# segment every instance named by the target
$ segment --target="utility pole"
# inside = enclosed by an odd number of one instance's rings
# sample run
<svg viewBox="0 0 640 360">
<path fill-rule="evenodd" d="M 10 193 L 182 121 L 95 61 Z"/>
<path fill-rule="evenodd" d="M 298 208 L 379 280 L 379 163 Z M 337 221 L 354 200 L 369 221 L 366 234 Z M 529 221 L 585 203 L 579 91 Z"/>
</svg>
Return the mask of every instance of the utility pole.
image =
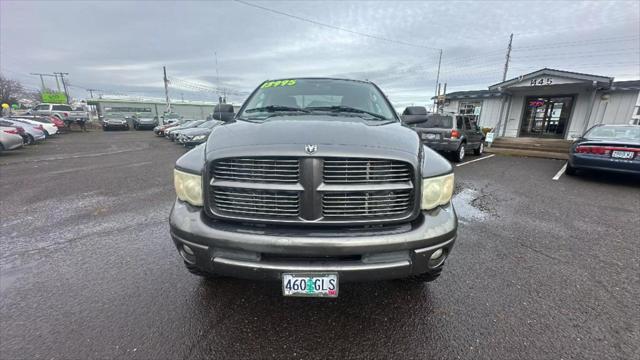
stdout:
<svg viewBox="0 0 640 360">
<path fill-rule="evenodd" d="M 439 49 L 439 58 L 437 71 L 436 82 L 436 98 L 434 102 L 434 113 L 437 112 L 437 106 L 438 102 L 437 98 L 439 94 L 439 85 L 440 87 L 439 80 L 441 65 L 441 63 L 443 51 L 442 49 Z"/>
<path fill-rule="evenodd" d="M 507 50 L 505 63 L 503 76 L 502 79 L 503 82 L 506 81 L 507 74 L 509 65 L 510 57 L 510 55 L 512 48 L 513 33 L 511 33 L 509 42 Z"/>
<path fill-rule="evenodd" d="M 30 73 L 30 75 L 32 75 L 39 76 L 41 81 L 42 91 L 46 90 L 45 89 L 45 84 L 43 78 L 43 76 L 55 76 L 50 74 L 36 73 Z"/>
<path fill-rule="evenodd" d="M 69 73 L 59 72 L 54 72 L 54 75 L 56 75 L 59 75 L 64 89 L 65 94 L 67 98 L 67 104 L 69 104 L 70 99 L 66 83 L 65 82 L 64 76 L 67 75 L 69 75 Z M 57 76 L 56 77 L 57 80 Z"/>
<path fill-rule="evenodd" d="M 90 94 L 90 98 L 93 98 L 93 92 L 96 91 L 101 91 L 98 89 L 86 89 Z"/>
<path fill-rule="evenodd" d="M 217 52 L 214 52 L 215 61 L 216 77 L 216 89 L 218 93 L 219 103 L 221 102 L 220 89 L 219 78 L 218 65 Z"/>
<path fill-rule="evenodd" d="M 60 86 L 60 85 L 57 74 L 54 73 L 54 74 L 56 81 L 57 89 L 59 93 L 61 91 Z"/>
<path fill-rule="evenodd" d="M 168 88 L 168 84 L 169 82 L 167 78 L 166 72 L 166 68 L 167 67 L 163 66 L 164 79 L 165 97 L 166 95 L 167 112 L 171 112 L 171 107 L 169 97 Z"/>
</svg>

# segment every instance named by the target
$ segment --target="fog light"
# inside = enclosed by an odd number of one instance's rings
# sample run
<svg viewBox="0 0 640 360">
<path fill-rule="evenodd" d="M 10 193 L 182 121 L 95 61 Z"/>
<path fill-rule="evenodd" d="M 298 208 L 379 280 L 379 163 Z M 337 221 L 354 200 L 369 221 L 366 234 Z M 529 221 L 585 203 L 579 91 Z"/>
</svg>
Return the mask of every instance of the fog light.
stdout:
<svg viewBox="0 0 640 360">
<path fill-rule="evenodd" d="M 433 253 L 430 258 L 432 260 L 436 260 L 442 256 L 443 252 L 443 250 L 441 249 L 439 249 Z"/>
<path fill-rule="evenodd" d="M 183 248 L 186 254 L 193 256 L 194 254 L 193 250 L 189 247 L 187 245 L 183 245 Z M 441 251 L 440 249 L 439 251 Z"/>
</svg>

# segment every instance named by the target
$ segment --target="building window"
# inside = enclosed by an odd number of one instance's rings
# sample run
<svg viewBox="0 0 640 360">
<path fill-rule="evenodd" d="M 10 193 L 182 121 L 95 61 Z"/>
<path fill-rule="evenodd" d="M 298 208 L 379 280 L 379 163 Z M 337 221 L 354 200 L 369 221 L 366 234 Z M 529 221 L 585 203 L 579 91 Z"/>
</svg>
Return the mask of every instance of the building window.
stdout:
<svg viewBox="0 0 640 360">
<path fill-rule="evenodd" d="M 481 107 L 481 102 L 460 102 L 458 113 L 464 115 L 479 115 L 479 114 Z"/>
</svg>

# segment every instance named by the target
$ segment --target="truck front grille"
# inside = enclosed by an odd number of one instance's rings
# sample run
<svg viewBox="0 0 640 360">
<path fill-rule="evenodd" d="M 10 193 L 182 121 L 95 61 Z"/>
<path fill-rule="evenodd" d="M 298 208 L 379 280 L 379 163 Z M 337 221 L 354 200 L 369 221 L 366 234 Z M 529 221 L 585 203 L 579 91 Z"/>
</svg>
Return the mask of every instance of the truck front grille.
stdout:
<svg viewBox="0 0 640 360">
<path fill-rule="evenodd" d="M 409 165 L 403 162 L 392 160 L 366 159 L 360 159 L 346 158 L 344 159 L 325 159 L 323 175 L 325 183 L 333 184 L 384 183 L 389 183 L 406 182 L 411 181 L 411 170 Z"/>
<path fill-rule="evenodd" d="M 206 195 L 209 214 L 215 217 L 246 221 L 344 225 L 389 223 L 407 220 L 417 213 L 415 198 L 415 171 L 410 163 L 393 159 L 347 158 L 281 157 L 220 158 L 209 164 L 207 181 L 210 185 Z"/>
<path fill-rule="evenodd" d="M 210 195 L 216 209 L 221 213 L 234 214 L 245 216 L 257 216 L 271 218 L 295 218 L 299 215 L 300 203 L 299 193 L 295 192 L 257 190 L 251 189 L 244 189 L 217 187 L 212 187 Z"/>
<path fill-rule="evenodd" d="M 331 218 L 365 218 L 391 216 L 395 216 L 407 213 L 411 208 L 413 203 L 410 190 L 404 190 L 400 191 L 353 192 L 335 193 L 329 193 L 323 194 L 322 203 L 322 209 L 324 217 Z"/>
<path fill-rule="evenodd" d="M 233 158 L 215 161 L 212 176 L 217 179 L 235 181 L 251 182 L 298 183 L 300 174 L 300 165 L 298 159 L 284 158 Z"/>
</svg>

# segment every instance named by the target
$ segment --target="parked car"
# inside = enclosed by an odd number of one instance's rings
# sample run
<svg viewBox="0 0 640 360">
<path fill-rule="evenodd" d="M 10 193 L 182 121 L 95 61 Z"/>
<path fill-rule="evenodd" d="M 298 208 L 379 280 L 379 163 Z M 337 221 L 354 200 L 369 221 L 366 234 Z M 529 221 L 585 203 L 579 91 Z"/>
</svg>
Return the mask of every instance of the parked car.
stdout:
<svg viewBox="0 0 640 360">
<path fill-rule="evenodd" d="M 179 125 L 179 122 L 173 122 L 175 123 L 170 123 L 162 125 L 159 125 L 154 128 L 153 131 L 156 136 L 164 136 L 164 131 L 169 128 L 174 127 Z"/>
<path fill-rule="evenodd" d="M 43 103 L 36 106 L 31 112 L 32 115 L 50 116 L 54 116 L 58 118 L 64 122 L 67 127 L 72 123 L 78 123 L 84 126 L 84 123 L 89 120 L 89 113 L 83 110 L 81 111 L 74 111 L 70 105 L 60 104 L 53 104 Z"/>
<path fill-rule="evenodd" d="M 30 118 L 16 117 L 10 117 L 9 120 L 14 120 L 18 122 L 32 125 L 36 128 L 44 132 L 45 136 L 48 137 L 57 134 L 59 130 L 56 126 L 50 123 L 44 123 L 34 120 Z"/>
<path fill-rule="evenodd" d="M 199 144 L 205 142 L 213 128 L 223 123 L 220 121 L 214 120 L 210 120 L 203 123 L 196 127 L 188 129 L 181 130 L 176 140 L 179 143 L 185 146 L 194 146 Z"/>
<path fill-rule="evenodd" d="M 174 113 L 165 113 L 161 116 L 162 120 L 162 124 L 169 124 L 177 122 L 184 122 L 184 120 L 182 116 L 178 114 Z"/>
<path fill-rule="evenodd" d="M 14 127 L 10 127 L 0 126 L 0 152 L 4 151 L 13 150 L 19 148 L 23 146 L 23 138 L 19 135 L 18 130 Z"/>
<path fill-rule="evenodd" d="M 474 154 L 479 155 L 484 152 L 484 143 L 485 137 L 481 129 L 476 122 L 474 115 L 444 114 L 427 114 L 425 107 L 407 107 L 403 113 L 402 117 L 404 123 L 416 131 L 419 135 L 423 143 L 434 150 L 450 155 L 454 161 L 461 162 L 468 151 L 473 150 Z"/>
<path fill-rule="evenodd" d="M 102 127 L 104 131 L 106 131 L 114 129 L 129 130 L 130 128 L 129 122 L 128 122 L 126 118 L 111 115 L 104 118 L 102 123 Z"/>
<path fill-rule="evenodd" d="M 149 116 L 147 115 L 143 116 L 139 116 L 135 115 L 132 117 L 133 125 L 134 129 L 138 130 L 147 129 L 152 129 L 156 126 L 158 125 L 158 117 L 156 116 Z"/>
<path fill-rule="evenodd" d="M 65 129 L 65 123 L 57 117 L 55 116 L 50 116 L 49 119 L 58 129 L 59 131 Z"/>
<path fill-rule="evenodd" d="M 176 141 L 179 135 L 184 131 L 196 128 L 201 125 L 205 124 L 208 120 L 196 120 L 184 125 L 183 125 L 179 128 L 173 129 L 170 131 L 168 136 L 171 141 Z"/>
<path fill-rule="evenodd" d="M 170 128 L 165 131 L 165 137 L 166 137 L 172 141 L 175 141 L 175 136 L 176 138 L 175 132 L 178 131 L 195 127 L 201 124 L 207 120 L 187 120 L 182 124 L 176 127 L 174 127 Z"/>
<path fill-rule="evenodd" d="M 567 175 L 575 175 L 578 170 L 586 170 L 607 171 L 623 173 L 640 174 L 640 125 L 596 125 L 590 129 L 573 143 L 570 149 L 569 159 L 565 171 Z"/>
<path fill-rule="evenodd" d="M 458 221 L 451 201 L 454 187 L 453 168 L 449 161 L 422 144 L 416 132 L 404 126 L 384 93 L 372 82 L 322 78 L 299 78 L 264 82 L 251 94 L 235 117 L 221 125 L 214 127 L 205 146 L 197 146 L 177 160 L 174 172 L 174 181 L 177 197 L 170 214 L 170 235 L 188 271 L 201 276 L 226 276 L 279 281 L 284 296 L 336 297 L 341 282 L 409 278 L 413 281 L 433 281 L 439 276 L 456 240 Z M 322 106 L 311 105 L 314 98 L 329 102 Z"/>
<path fill-rule="evenodd" d="M 18 130 L 22 128 L 23 132 L 19 134 L 23 137 L 23 142 L 28 145 L 34 144 L 38 141 L 43 141 L 46 137 L 41 127 L 37 127 L 33 125 L 26 123 L 19 122 L 9 118 L 0 118 L 0 126 L 16 127 Z"/>
</svg>

